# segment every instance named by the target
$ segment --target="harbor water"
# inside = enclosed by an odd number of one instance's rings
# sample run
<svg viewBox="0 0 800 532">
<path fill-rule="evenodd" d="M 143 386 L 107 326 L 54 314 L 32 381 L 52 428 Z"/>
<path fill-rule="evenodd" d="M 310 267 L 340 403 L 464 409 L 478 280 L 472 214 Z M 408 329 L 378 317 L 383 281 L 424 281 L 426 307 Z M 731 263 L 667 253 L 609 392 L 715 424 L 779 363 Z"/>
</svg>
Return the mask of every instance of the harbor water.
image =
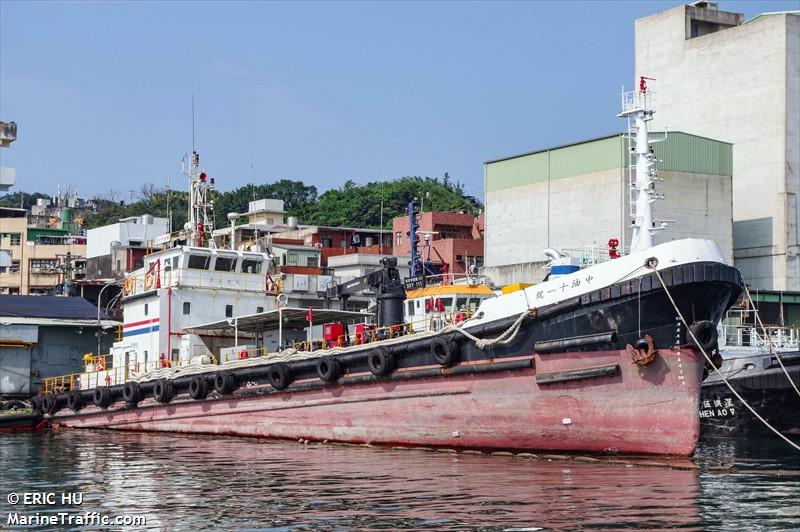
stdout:
<svg viewBox="0 0 800 532">
<path fill-rule="evenodd" d="M 674 461 L 674 467 L 660 467 L 655 459 L 636 465 L 622 458 L 616 462 L 471 454 L 230 438 L 75 430 L 35 434 L 13 434 L 0 437 L 1 529 L 46 529 L 52 526 L 9 526 L 9 516 L 99 513 L 108 516 L 142 516 L 146 523 L 129 529 L 172 530 L 351 530 L 376 529 L 493 530 L 616 530 L 620 529 L 797 530 L 800 525 L 800 456 L 783 444 L 763 442 L 737 446 L 725 441 L 702 444 L 694 461 Z M 25 493 L 55 493 L 58 497 L 46 504 L 9 504 Z M 62 497 L 62 493 L 81 494 L 80 504 Z M 83 529 L 89 526 L 57 527 Z"/>
</svg>

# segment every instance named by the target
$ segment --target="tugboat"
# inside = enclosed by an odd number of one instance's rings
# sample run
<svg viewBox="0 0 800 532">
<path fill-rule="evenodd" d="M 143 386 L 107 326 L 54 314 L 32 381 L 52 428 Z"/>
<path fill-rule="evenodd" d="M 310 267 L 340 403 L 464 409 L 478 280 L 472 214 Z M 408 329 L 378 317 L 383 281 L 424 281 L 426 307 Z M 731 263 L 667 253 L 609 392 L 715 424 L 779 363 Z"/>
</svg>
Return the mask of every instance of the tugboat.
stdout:
<svg viewBox="0 0 800 532">
<path fill-rule="evenodd" d="M 793 385 L 800 382 L 800 330 L 782 326 L 756 327 L 755 323 L 746 324 L 742 318 L 746 314 L 756 314 L 758 310 L 731 310 L 726 321 L 734 324 L 720 325 L 719 350 L 723 360 L 719 372 L 737 392 L 775 429 L 791 439 L 800 440 L 800 396 Z M 771 438 L 775 436 L 762 422 L 752 415 L 731 392 L 718 373 L 712 371 L 702 383 L 700 411 L 701 435 L 702 439 L 717 438 L 736 439 Z"/>
<path fill-rule="evenodd" d="M 630 254 L 582 269 L 565 268 L 544 282 L 495 297 L 476 297 L 477 308 L 460 319 L 419 328 L 402 321 L 405 293 L 391 261 L 385 261 L 375 327 L 360 335 L 340 334 L 336 342 L 312 342 L 267 353 L 244 349 L 233 361 L 223 355 L 239 343 L 221 333 L 254 334 L 313 320 L 312 311 L 288 308 L 258 285 L 268 257 L 197 247 L 202 236 L 195 217 L 189 218 L 190 245 L 147 256 L 145 268 L 131 276 L 131 292 L 123 299 L 126 339 L 114 346 L 111 359 L 101 372 L 94 366 L 74 380 L 81 385 L 45 396 L 40 407 L 54 424 L 65 427 L 193 433 L 429 447 L 692 455 L 699 435 L 698 409 L 704 358 L 692 338 L 715 326 L 741 293 L 742 279 L 713 241 L 690 239 L 652 245 L 655 160 L 649 149 L 648 124 L 653 114 L 646 89 L 624 94 L 621 115 L 634 123 L 631 156 L 636 161 L 634 242 Z M 182 312 L 188 302 L 194 310 L 198 291 L 213 289 L 216 309 L 228 297 L 264 298 L 264 308 L 252 315 L 221 318 L 219 313 L 205 324 L 187 326 Z M 153 354 L 171 352 L 173 335 L 179 344 L 177 362 L 167 367 Z M 356 322 L 365 318 L 316 309 Z M 684 316 L 695 335 L 688 333 L 679 316 Z"/>
</svg>

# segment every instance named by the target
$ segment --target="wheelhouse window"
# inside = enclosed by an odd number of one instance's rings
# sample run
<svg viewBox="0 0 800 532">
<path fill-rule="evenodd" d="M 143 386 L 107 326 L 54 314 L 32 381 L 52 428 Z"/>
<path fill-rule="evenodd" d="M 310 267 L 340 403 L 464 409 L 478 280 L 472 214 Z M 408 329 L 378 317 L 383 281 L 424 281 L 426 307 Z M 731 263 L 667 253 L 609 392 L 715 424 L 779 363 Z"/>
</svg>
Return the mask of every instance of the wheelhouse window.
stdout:
<svg viewBox="0 0 800 532">
<path fill-rule="evenodd" d="M 229 272 L 234 271 L 236 264 L 236 258 L 222 257 L 218 256 L 215 261 L 214 270 L 217 271 Z"/>
<path fill-rule="evenodd" d="M 261 267 L 262 261 L 257 259 L 248 259 L 246 258 L 242 260 L 242 273 L 257 274 L 261 272 Z"/>
<path fill-rule="evenodd" d="M 193 269 L 198 269 L 207 270 L 209 266 L 211 256 L 205 255 L 190 255 L 188 261 L 188 268 Z"/>
<path fill-rule="evenodd" d="M 233 305 L 226 305 L 225 308 L 225 316 L 228 317 L 232 317 L 233 315 Z"/>
<path fill-rule="evenodd" d="M 185 315 L 189 315 L 190 313 L 190 302 L 183 302 L 183 314 Z"/>
</svg>

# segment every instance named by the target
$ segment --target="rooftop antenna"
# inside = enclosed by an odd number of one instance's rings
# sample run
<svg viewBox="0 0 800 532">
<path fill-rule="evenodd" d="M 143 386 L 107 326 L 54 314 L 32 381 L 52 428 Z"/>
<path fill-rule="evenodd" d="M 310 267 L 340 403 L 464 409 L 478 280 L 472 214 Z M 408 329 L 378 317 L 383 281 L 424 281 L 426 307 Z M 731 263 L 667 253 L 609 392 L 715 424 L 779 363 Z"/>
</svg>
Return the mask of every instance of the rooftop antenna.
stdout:
<svg viewBox="0 0 800 532">
<path fill-rule="evenodd" d="M 192 151 L 194 152 L 196 151 L 195 142 L 195 110 L 194 93 L 192 93 L 191 101 L 192 103 Z"/>
<path fill-rule="evenodd" d="M 649 249 L 653 244 L 653 233 L 666 228 L 666 223 L 661 223 L 657 226 L 653 216 L 652 204 L 658 199 L 663 199 L 663 195 L 658 194 L 654 184 L 659 180 L 655 167 L 658 162 L 649 145 L 657 141 L 649 138 L 648 124 L 653 118 L 653 94 L 647 86 L 647 80 L 656 81 L 652 78 L 640 76 L 638 91 L 622 92 L 622 112 L 617 116 L 628 119 L 628 135 L 627 135 L 630 172 L 631 178 L 630 213 L 633 232 L 630 253 Z M 632 178 L 635 171 L 635 180 Z"/>
<path fill-rule="evenodd" d="M 209 179 L 205 171 L 201 171 L 199 165 L 199 155 L 195 148 L 195 127 L 194 96 L 192 92 L 192 143 L 193 147 L 191 155 L 185 155 L 182 162 L 182 173 L 189 179 L 190 193 L 187 222 L 184 227 L 187 237 L 187 245 L 201 247 L 214 246 L 214 240 L 207 237 L 213 233 L 214 225 L 213 201 L 208 193 L 215 188 L 214 178 Z"/>
</svg>

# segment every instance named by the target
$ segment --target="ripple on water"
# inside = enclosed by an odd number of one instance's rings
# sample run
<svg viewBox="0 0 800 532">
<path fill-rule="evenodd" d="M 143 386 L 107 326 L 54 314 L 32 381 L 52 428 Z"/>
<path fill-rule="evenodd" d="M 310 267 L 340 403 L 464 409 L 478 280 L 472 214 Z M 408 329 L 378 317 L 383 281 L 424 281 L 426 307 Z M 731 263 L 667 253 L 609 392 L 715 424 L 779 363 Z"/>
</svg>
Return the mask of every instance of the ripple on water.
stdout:
<svg viewBox="0 0 800 532">
<path fill-rule="evenodd" d="M 768 530 L 793 528 L 800 519 L 796 505 L 799 477 L 779 478 L 769 473 L 777 468 L 798 466 L 778 453 L 762 462 L 754 455 L 746 455 L 734 465 L 748 467 L 747 471 L 716 472 L 613 465 L 602 462 L 522 460 L 515 457 L 434 453 L 422 451 L 257 441 L 248 439 L 196 437 L 93 431 L 67 431 L 44 434 L 23 434 L 0 437 L 0 465 L 3 491 L 83 491 L 85 500 L 81 510 L 93 509 L 108 514 L 146 514 L 149 529 L 355 530 L 374 529 L 498 530 L 667 528 Z M 702 450 L 702 460 L 715 464 L 731 456 L 727 447 L 710 446 Z M 61 511 L 62 507 L 47 507 L 48 512 Z M 3 512 L 9 508 L 2 496 Z"/>
</svg>

